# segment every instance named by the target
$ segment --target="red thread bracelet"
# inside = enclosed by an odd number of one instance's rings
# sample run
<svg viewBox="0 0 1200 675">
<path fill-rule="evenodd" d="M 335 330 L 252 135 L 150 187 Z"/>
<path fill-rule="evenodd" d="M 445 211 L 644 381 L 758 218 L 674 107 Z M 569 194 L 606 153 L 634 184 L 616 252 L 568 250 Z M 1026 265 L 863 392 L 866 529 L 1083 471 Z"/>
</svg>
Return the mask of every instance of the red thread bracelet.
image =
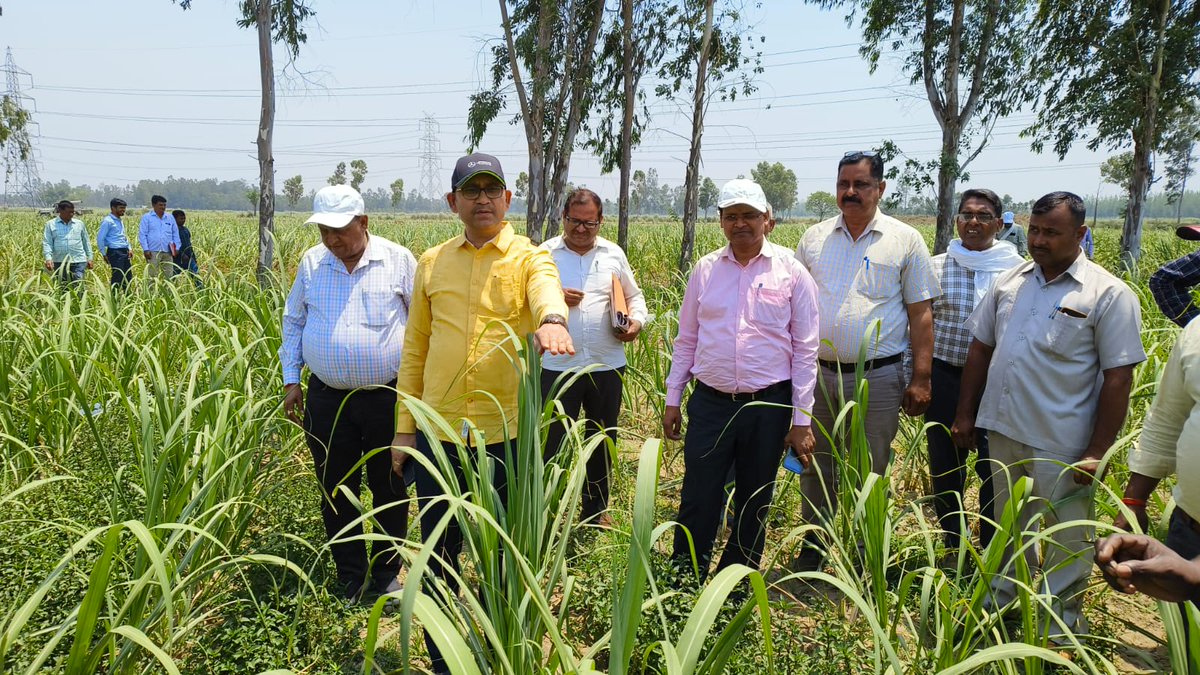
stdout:
<svg viewBox="0 0 1200 675">
<path fill-rule="evenodd" d="M 1130 507 L 1134 507 L 1145 508 L 1147 505 L 1147 501 L 1143 499 L 1139 499 L 1126 497 L 1121 500 L 1123 504 Z"/>
</svg>

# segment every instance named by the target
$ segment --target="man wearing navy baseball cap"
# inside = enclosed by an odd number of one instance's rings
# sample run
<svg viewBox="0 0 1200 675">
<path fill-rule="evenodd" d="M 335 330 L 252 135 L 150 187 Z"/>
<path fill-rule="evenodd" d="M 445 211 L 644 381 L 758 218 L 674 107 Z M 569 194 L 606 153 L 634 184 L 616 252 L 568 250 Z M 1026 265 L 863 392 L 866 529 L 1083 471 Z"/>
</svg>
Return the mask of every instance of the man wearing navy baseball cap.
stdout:
<svg viewBox="0 0 1200 675">
<path fill-rule="evenodd" d="M 427 250 L 419 259 L 413 298 L 397 385 L 400 393 L 422 400 L 453 427 L 431 436 L 417 432 L 416 421 L 401 397 L 396 418 L 395 448 L 415 449 L 454 473 L 438 477 L 422 464 L 416 469 L 423 539 L 432 536 L 447 513 L 446 488 L 456 497 L 470 490 L 461 463 L 459 445 L 482 446 L 493 461 L 492 468 L 473 466 L 472 473 L 479 475 L 491 470 L 495 492 L 506 505 L 506 447 L 517 434 L 518 368 L 520 340 L 533 332 L 540 351 L 553 355 L 575 354 L 566 319 L 568 313 L 556 266 L 549 252 L 516 233 L 504 217 L 512 199 L 498 158 L 475 152 L 456 161 L 446 202 L 464 225 L 463 234 Z M 432 571 L 453 589 L 464 536 L 457 519 L 451 519 L 436 542 Z M 434 672 L 445 672 L 446 665 L 432 640 L 426 637 Z M 489 607 L 490 612 L 501 613 L 505 608 Z M 463 454 L 479 458 L 475 449 Z M 431 339 L 436 326 L 437 340 Z"/>
<path fill-rule="evenodd" d="M 1191 289 L 1200 283 L 1200 250 L 1165 264 L 1149 279 L 1149 287 L 1157 305 L 1167 318 L 1182 327 L 1187 325 L 1200 311 L 1192 300 Z M 1200 241 L 1200 226 L 1189 225 L 1177 228 L 1176 235 L 1185 240 Z"/>
</svg>

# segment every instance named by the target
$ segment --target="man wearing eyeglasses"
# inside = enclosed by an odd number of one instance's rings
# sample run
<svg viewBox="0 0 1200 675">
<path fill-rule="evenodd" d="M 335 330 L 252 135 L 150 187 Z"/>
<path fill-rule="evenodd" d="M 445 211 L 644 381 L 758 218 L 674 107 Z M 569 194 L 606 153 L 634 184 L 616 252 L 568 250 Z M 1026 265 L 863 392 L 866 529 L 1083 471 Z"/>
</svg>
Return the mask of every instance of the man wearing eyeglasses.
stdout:
<svg viewBox="0 0 1200 675">
<path fill-rule="evenodd" d="M 559 276 L 549 252 L 516 233 L 504 217 L 512 199 L 498 158 L 477 152 L 459 159 L 452 173 L 448 205 L 464 224 L 463 234 L 427 250 L 419 259 L 397 386 L 399 393 L 421 400 L 454 428 L 455 437 L 417 433 L 417 424 L 402 395 L 397 409 L 393 456 L 397 474 L 409 458 L 404 449 L 414 448 L 437 463 L 432 447 L 440 445 L 454 474 L 440 477 L 448 482 L 457 479 L 461 492 L 469 491 L 459 457 L 458 444 L 480 447 L 494 460 L 493 486 L 504 501 L 506 493 L 505 446 L 517 435 L 518 341 L 533 332 L 540 351 L 558 355 L 574 353 Z M 416 471 L 423 539 L 431 537 L 448 511 L 441 480 L 421 464 Z M 453 588 L 463 537 L 457 519 L 451 519 L 436 542 L 432 571 Z M 434 672 L 444 672 L 447 666 L 427 634 Z"/>
<path fill-rule="evenodd" d="M 914 228 L 880 212 L 878 206 L 886 188 L 883 159 L 875 152 L 854 151 L 839 159 L 836 189 L 840 215 L 810 227 L 801 238 L 796 255 L 813 276 L 820 291 L 820 368 L 825 394 L 817 397 L 813 416 L 834 441 L 833 445 L 822 431 L 816 430 L 815 468 L 801 475 L 804 515 L 811 523 L 817 515 L 831 517 L 836 506 L 837 474 L 833 457 L 834 448 L 846 448 L 835 432 L 835 422 L 845 403 L 856 398 L 856 368 L 861 361 L 869 392 L 864 421 L 873 472 L 884 475 L 891 458 L 891 444 L 898 430 L 900 409 L 912 417 L 923 414 L 930 400 L 933 335 L 931 300 L 942 293 L 922 236 Z M 795 564 L 800 569 L 816 569 L 823 563 L 823 554 L 815 540 L 810 539 Z M 912 373 L 909 379 L 901 359 L 910 346 L 912 355 Z"/>
<path fill-rule="evenodd" d="M 721 226 L 729 245 L 701 257 L 691 273 L 679 312 L 679 327 L 673 350 L 662 423 L 665 438 L 680 440 L 682 425 L 681 401 L 686 387 L 694 378 L 695 386 L 687 404 L 689 424 L 683 448 L 685 468 L 673 548 L 677 566 L 690 570 L 693 551 L 699 566 L 700 578 L 706 577 L 723 506 L 724 484 L 732 466 L 735 478 L 733 527 L 717 568 L 739 563 L 756 569 L 763 551 L 767 521 L 776 477 L 785 452 L 791 451 L 806 465 L 814 447 L 810 420 L 816 379 L 817 319 L 817 291 L 812 278 L 789 250 L 771 243 L 766 237 L 770 230 L 767 200 L 760 185 L 750 180 L 734 179 L 723 186 L 717 202 Z"/>
<path fill-rule="evenodd" d="M 543 356 L 542 395 L 548 399 L 559 385 L 563 389 L 556 394 L 566 419 L 576 420 L 582 410 L 587 420 L 584 439 L 603 432 L 611 439 L 612 449 L 602 445 L 594 449 L 587 462 L 580 520 L 602 527 L 612 526 L 607 512 L 612 451 L 617 444 L 617 427 L 622 397 L 622 381 L 626 364 L 624 344 L 636 340 L 647 317 L 646 304 L 624 251 L 614 243 L 598 235 L 603 220 L 602 201 L 596 193 L 586 188 L 577 188 L 567 196 L 563 211 L 563 234 L 542 243 L 553 258 L 562 281 L 564 298 L 569 310 L 568 320 L 576 355 Z M 550 425 L 545 448 L 549 456 L 558 452 L 566 435 L 567 421 Z M 626 320 L 613 325 L 614 278 L 619 284 L 629 312 Z M 591 368 L 568 385 L 577 370 Z"/>
</svg>

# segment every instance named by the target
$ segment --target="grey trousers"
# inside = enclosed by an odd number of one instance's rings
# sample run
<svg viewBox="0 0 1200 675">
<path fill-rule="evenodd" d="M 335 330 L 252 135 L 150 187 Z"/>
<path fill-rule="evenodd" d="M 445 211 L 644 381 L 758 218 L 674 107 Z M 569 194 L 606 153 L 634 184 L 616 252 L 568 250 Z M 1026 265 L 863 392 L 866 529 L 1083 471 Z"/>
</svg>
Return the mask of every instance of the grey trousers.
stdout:
<svg viewBox="0 0 1200 675">
<path fill-rule="evenodd" d="M 814 463 L 799 477 L 803 501 L 803 518 L 812 523 L 817 512 L 829 517 L 836 509 L 837 474 L 833 453 L 845 457 L 847 449 L 834 428 L 835 421 L 842 408 L 842 401 L 853 402 L 855 394 L 855 374 L 853 369 L 839 373 L 821 365 L 819 369 L 823 388 L 819 382 L 815 393 L 814 420 L 819 423 L 812 426 L 815 439 Z M 892 456 L 891 445 L 898 431 L 900 407 L 904 390 L 907 385 L 905 371 L 900 362 L 867 371 L 868 391 L 865 422 L 865 432 L 871 455 L 872 472 L 884 475 Z M 828 434 L 838 446 L 832 447 L 824 433 Z"/>
<path fill-rule="evenodd" d="M 1033 532 L 1059 524 L 1088 518 L 1094 492 L 1093 487 L 1075 483 L 1073 471 L 1064 466 L 1077 461 L 1078 457 L 1064 457 L 1034 448 L 989 430 L 989 449 L 992 462 L 992 480 L 995 491 L 995 518 L 999 523 L 1011 496 L 1011 488 L 1022 476 L 1032 480 L 1031 498 L 1019 514 L 1018 525 L 1023 531 Z M 1093 527 L 1079 526 L 1058 530 L 1049 542 L 1045 542 L 1040 567 L 1043 573 L 1040 590 L 1053 596 L 1052 606 L 1065 625 L 1075 633 L 1086 633 L 1088 623 L 1082 613 L 1082 603 L 1093 561 Z M 1011 578 L 1013 550 L 1010 538 L 999 573 L 991 581 L 994 607 L 1003 607 L 1016 598 L 1016 584 Z M 1038 545 L 1025 548 L 1024 555 L 1032 576 L 1038 569 Z M 1047 633 L 1052 638 L 1063 633 L 1057 622 L 1052 622 Z M 1005 531 L 998 529 L 995 536 L 1008 536 Z"/>
</svg>

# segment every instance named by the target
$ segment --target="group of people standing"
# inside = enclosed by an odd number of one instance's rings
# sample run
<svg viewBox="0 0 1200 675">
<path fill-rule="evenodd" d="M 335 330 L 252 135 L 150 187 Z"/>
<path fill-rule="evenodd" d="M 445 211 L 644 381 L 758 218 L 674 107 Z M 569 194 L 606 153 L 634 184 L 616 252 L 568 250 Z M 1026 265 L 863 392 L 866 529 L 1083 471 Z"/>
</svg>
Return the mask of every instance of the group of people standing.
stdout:
<svg viewBox="0 0 1200 675">
<path fill-rule="evenodd" d="M 166 213 L 167 200 L 158 194 L 151 197 L 151 209 L 141 217 L 138 232 L 138 242 L 145 258 L 147 279 L 167 278 L 186 270 L 198 282 L 198 267 L 189 229 L 186 225 L 187 215 L 182 209 Z M 56 216 L 44 225 L 42 245 L 45 269 L 58 279 L 63 288 L 80 288 L 86 271 L 93 268 L 93 255 L 86 224 L 76 216 L 75 203 L 63 199 L 55 206 Z M 111 269 L 110 284 L 116 290 L 125 290 L 132 276 L 132 249 L 123 220 L 128 204 L 118 197 L 110 200 L 110 212 L 102 219 L 96 238 L 96 249 Z"/>
<path fill-rule="evenodd" d="M 1140 308 L 1133 290 L 1085 255 L 1084 201 L 1070 192 L 1050 192 L 1033 205 L 1026 235 L 991 189 L 965 190 L 955 217 L 958 236 L 946 253 L 933 258 L 917 230 L 879 211 L 886 185 L 882 158 L 873 152 L 849 152 L 837 162 L 837 216 L 809 227 L 795 252 L 769 241 L 775 218 L 759 184 L 733 179 L 721 189 L 717 206 L 727 245 L 700 258 L 687 280 L 666 388 L 663 435 L 683 440 L 684 472 L 673 552 L 678 561 L 706 577 L 723 510 L 725 484 L 732 477 L 734 513 L 730 536 L 718 566 L 760 564 L 775 481 L 786 452 L 800 462 L 804 519 L 822 523 L 836 510 L 837 458 L 850 452 L 843 409 L 868 384 L 858 412 L 872 472 L 887 473 L 901 414 L 926 417 L 935 510 L 950 548 L 970 540 L 963 496 L 971 451 L 981 477 L 979 535 L 986 546 L 1020 476 L 1030 478 L 1032 494 L 1019 519 L 1022 529 L 1083 519 L 1091 502 L 1093 481 L 1127 414 L 1133 367 L 1146 358 L 1140 341 Z M 602 200 L 585 187 L 568 194 L 562 212 L 563 234 L 537 246 L 503 219 L 512 198 L 497 158 L 478 153 L 457 160 L 446 202 L 463 223 L 463 233 L 414 257 L 406 248 L 369 233 L 361 195 L 346 186 L 328 186 L 316 194 L 313 217 L 323 242 L 305 253 L 285 307 L 282 350 L 286 413 L 304 427 L 324 496 L 322 509 L 342 592 L 350 599 L 397 590 L 400 561 L 393 546 L 369 558 L 355 511 L 339 485 L 357 495 L 361 479 L 353 468 L 364 457 L 378 523 L 390 538 L 407 536 L 408 484 L 416 482 L 423 538 L 439 531 L 433 572 L 453 586 L 462 537 L 455 520 L 438 530 L 447 509 L 441 479 L 465 484 L 458 444 L 480 448 L 493 459 L 492 485 L 502 499 L 506 488 L 505 447 L 517 434 L 516 336 L 533 333 L 543 357 L 543 390 L 556 392 L 568 420 L 584 415 L 590 431 L 604 431 L 615 442 L 625 360 L 623 345 L 637 339 L 648 313 L 625 252 L 598 234 L 603 221 Z M 1024 551 L 1056 600 L 1049 636 L 1087 631 L 1080 604 L 1091 560 L 1090 529 L 1082 526 L 1054 530 L 1041 561 L 1031 547 Z M 582 518 L 606 527 L 611 452 L 599 448 L 588 461 Z M 993 585 L 992 608 L 1001 612 L 1014 604 L 1011 551 Z M 457 476 L 437 477 L 408 458 L 412 450 L 428 455 L 441 444 Z M 792 567 L 816 570 L 830 545 L 814 534 L 805 541 Z M 422 433 L 408 406 L 419 399 L 450 424 Z M 547 455 L 564 448 L 565 420 L 550 428 Z M 693 382 L 684 436 L 683 397 Z M 300 384 L 304 366 L 310 371 L 306 396 Z M 614 302 L 624 308 L 624 320 L 615 321 Z M 443 666 L 431 641 L 435 672 Z"/>
</svg>

